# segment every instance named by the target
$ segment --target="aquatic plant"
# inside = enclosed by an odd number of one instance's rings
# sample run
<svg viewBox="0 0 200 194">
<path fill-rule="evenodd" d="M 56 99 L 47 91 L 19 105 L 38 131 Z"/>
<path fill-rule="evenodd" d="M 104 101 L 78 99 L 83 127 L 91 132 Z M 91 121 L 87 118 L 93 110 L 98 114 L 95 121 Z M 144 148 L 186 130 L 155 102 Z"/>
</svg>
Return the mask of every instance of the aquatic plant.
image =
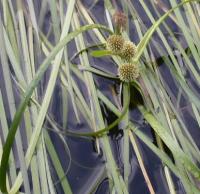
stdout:
<svg viewBox="0 0 200 194">
<path fill-rule="evenodd" d="M 107 40 L 107 49 L 109 50 L 114 54 L 120 54 L 122 51 L 124 44 L 124 40 L 122 36 L 121 35 L 117 35 L 113 34 L 115 35 L 110 35 Z"/>
<path fill-rule="evenodd" d="M 110 193 L 134 193 L 130 188 L 131 183 L 130 174 L 130 162 L 132 157 L 129 153 L 131 144 L 150 193 L 155 193 L 156 188 L 148 174 L 151 173 L 145 167 L 148 162 L 143 156 L 147 152 L 141 153 L 145 144 L 148 148 L 148 152 L 155 153 L 162 162 L 162 171 L 169 193 L 175 193 L 177 187 L 173 178 L 172 173 L 180 179 L 186 193 L 199 193 L 198 183 L 200 178 L 200 171 L 198 167 L 200 155 L 199 148 L 196 143 L 183 116 L 185 107 L 181 106 L 181 99 L 182 95 L 189 106 L 190 121 L 194 120 L 199 128 L 200 109 L 199 95 L 188 79 L 188 71 L 192 78 L 192 83 L 200 83 L 199 72 L 199 23 L 198 1 L 192 0 L 183 1 L 177 5 L 175 0 L 168 0 L 173 8 L 168 10 L 164 3 L 149 1 L 154 6 L 149 6 L 143 1 L 138 1 L 153 25 L 147 30 L 141 18 L 131 1 L 121 1 L 125 13 L 117 11 L 109 0 L 105 0 L 105 10 L 109 28 L 98 24 L 93 24 L 93 18 L 80 1 L 41 1 L 41 9 L 37 9 L 38 5 L 36 1 L 10 1 L 2 0 L 0 6 L 3 13 L 0 17 L 0 34 L 2 38 L 0 42 L 1 73 L 3 81 L 0 92 L 0 120 L 1 124 L 0 153 L 1 162 L 0 171 L 0 190 L 5 193 L 52 193 L 61 192 L 69 194 L 75 191 L 82 193 L 93 193 L 99 189 L 104 179 L 108 176 Z M 101 155 L 101 149 L 106 166 L 102 171 L 95 172 L 95 176 L 89 184 L 74 187 L 68 179 L 70 166 L 73 163 L 82 167 L 71 157 L 70 136 L 76 139 L 77 144 L 80 138 L 87 137 L 87 141 L 94 142 L 97 154 Z M 121 171 L 115 159 L 109 136 L 113 132 L 118 132 L 118 128 L 123 129 L 122 156 L 121 162 L 123 167 Z M 159 68 L 153 52 L 161 54 L 159 60 L 163 61 L 169 70 L 168 75 L 171 75 L 178 90 L 177 96 L 173 94 L 167 79 Z M 101 78 L 107 78 L 113 80 L 121 92 L 117 93 L 114 87 L 110 87 L 110 99 L 104 94 L 94 74 Z M 105 57 L 110 57 L 112 62 L 108 62 L 109 66 L 118 66 L 119 74 L 105 70 L 101 65 L 95 65 L 90 57 Z M 181 34 L 184 38 L 187 46 L 185 49 L 165 20 L 169 16 L 181 30 Z M 130 24 L 135 27 L 140 41 L 135 45 L 124 40 L 130 39 L 127 18 L 131 14 Z M 175 51 L 166 40 L 166 35 L 160 29 L 161 22 L 165 28 L 175 44 Z M 155 145 L 152 140 L 142 129 L 146 124 L 143 119 L 152 127 Z M 86 124 L 88 131 L 72 130 L 69 119 L 73 118 L 73 122 L 77 124 L 78 128 Z M 131 107 L 136 107 L 140 112 L 141 122 L 131 117 Z M 163 16 L 155 9 L 159 19 L 155 19 L 149 7 L 155 8 L 157 6 L 164 12 Z M 105 106 L 118 117 L 109 123 Z M 77 50 L 76 56 L 78 60 L 70 61 L 71 46 Z M 153 34 L 156 30 L 162 44 L 153 39 Z M 87 47 L 89 40 L 93 40 L 95 44 Z M 69 162 L 69 167 L 65 168 L 66 163 L 65 156 Z M 61 144 L 63 148 L 63 153 L 58 152 Z M 178 11 L 181 5 L 186 12 Z M 106 50 L 100 50 L 107 43 Z M 88 53 L 93 48 L 100 49 Z M 142 98 L 142 102 L 138 103 L 138 98 Z M 51 22 L 47 16 L 51 15 Z M 72 109 L 68 109 L 70 102 Z M 94 1 L 93 6 L 99 1 Z M 151 40 L 152 47 L 148 44 Z M 22 103 L 18 104 L 20 98 Z M 62 121 L 55 119 L 59 117 Z M 60 143 L 58 148 L 56 142 Z M 84 156 L 88 153 L 84 151 Z M 50 26 L 45 25 L 49 22 Z"/>
<path fill-rule="evenodd" d="M 132 42 L 130 41 L 125 41 L 123 47 L 122 52 L 121 50 L 120 57 L 125 61 L 129 61 L 136 55 L 137 49 L 136 45 Z"/>
<path fill-rule="evenodd" d="M 115 11 L 115 13 L 113 15 L 112 20 L 113 18 L 113 23 L 116 29 L 115 30 L 116 32 L 120 34 L 125 30 L 126 30 L 127 25 L 128 21 L 127 17 L 123 12 L 119 11 Z"/>
<path fill-rule="evenodd" d="M 133 81 L 137 78 L 139 77 L 139 68 L 137 64 L 132 64 L 130 63 L 126 64 L 127 63 L 123 64 L 118 68 L 118 72 L 120 80 L 124 82 L 129 82 Z"/>
</svg>

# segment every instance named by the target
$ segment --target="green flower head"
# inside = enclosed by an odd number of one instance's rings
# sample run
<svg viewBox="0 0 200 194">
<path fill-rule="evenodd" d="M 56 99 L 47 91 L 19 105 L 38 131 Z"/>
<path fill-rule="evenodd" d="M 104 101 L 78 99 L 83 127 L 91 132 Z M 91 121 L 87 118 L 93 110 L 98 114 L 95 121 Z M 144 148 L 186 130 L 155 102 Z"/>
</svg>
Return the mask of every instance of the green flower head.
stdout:
<svg viewBox="0 0 200 194">
<path fill-rule="evenodd" d="M 139 68 L 137 64 L 126 63 L 128 64 L 124 64 L 119 67 L 118 70 L 119 77 L 121 81 L 126 82 L 130 82 L 134 80 L 139 77 Z"/>
<path fill-rule="evenodd" d="M 130 41 L 125 41 L 123 47 L 122 51 L 120 55 L 123 60 L 126 61 L 130 61 L 132 57 L 133 58 L 134 57 L 137 51 L 137 48 L 135 44 Z"/>
<path fill-rule="evenodd" d="M 124 40 L 122 36 L 118 35 L 112 35 L 108 37 L 107 42 L 107 49 L 111 51 L 115 54 L 120 54 L 123 48 L 124 42 Z"/>
</svg>

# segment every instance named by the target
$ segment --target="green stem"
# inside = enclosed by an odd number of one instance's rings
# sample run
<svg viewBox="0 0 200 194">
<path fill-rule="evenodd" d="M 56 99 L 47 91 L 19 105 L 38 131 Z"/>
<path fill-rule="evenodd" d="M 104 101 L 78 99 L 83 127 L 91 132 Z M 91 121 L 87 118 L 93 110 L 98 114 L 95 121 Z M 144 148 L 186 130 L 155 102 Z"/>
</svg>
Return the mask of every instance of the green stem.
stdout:
<svg viewBox="0 0 200 194">
<path fill-rule="evenodd" d="M 110 131 L 114 127 L 123 119 L 127 112 L 130 102 L 130 88 L 129 84 L 126 84 L 125 82 L 124 86 L 128 92 L 127 99 L 125 103 L 124 107 L 120 115 L 116 120 L 106 127 L 95 132 L 84 132 L 86 133 L 82 132 L 80 133 L 71 131 L 67 131 L 67 132 L 69 135 L 78 136 L 84 136 L 91 137 L 89 136 L 95 137 L 99 137 Z"/>
<path fill-rule="evenodd" d="M 81 68 L 81 70 L 86 71 L 88 71 L 97 75 L 102 76 L 106 78 L 112 79 L 119 80 L 119 77 L 113 75 L 109 73 L 103 71 L 96 68 L 88 67 L 83 67 L 85 68 Z"/>
</svg>

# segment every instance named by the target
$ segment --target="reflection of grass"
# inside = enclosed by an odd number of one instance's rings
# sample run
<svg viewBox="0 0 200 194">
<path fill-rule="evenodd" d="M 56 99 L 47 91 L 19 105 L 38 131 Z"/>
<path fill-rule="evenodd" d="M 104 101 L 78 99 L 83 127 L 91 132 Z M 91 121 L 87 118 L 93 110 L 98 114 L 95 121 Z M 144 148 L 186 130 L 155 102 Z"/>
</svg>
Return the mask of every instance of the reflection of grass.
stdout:
<svg viewBox="0 0 200 194">
<path fill-rule="evenodd" d="M 70 156 L 68 146 L 63 133 L 59 133 L 59 128 L 54 120 L 49 116 L 52 98 L 56 82 L 59 78 L 61 84 L 62 102 L 62 116 L 63 129 L 68 127 L 67 115 L 71 114 L 67 105 L 69 101 L 72 105 L 75 119 L 79 124 L 84 119 L 93 131 L 104 129 L 101 137 L 96 139 L 97 152 L 100 153 L 100 147 L 102 148 L 106 164 L 107 175 L 110 183 L 110 192 L 115 191 L 119 193 L 129 193 L 128 188 L 130 168 L 129 159 L 129 139 L 136 154 L 138 162 L 148 186 L 150 193 L 155 193 L 142 157 L 142 149 L 137 140 L 136 136 L 148 146 L 163 162 L 165 178 L 171 193 L 175 193 L 175 187 L 170 173 L 174 173 L 182 182 L 187 193 L 198 193 L 197 184 L 200 178 L 199 170 L 196 165 L 199 161 L 200 152 L 184 120 L 180 107 L 180 97 L 183 93 L 191 110 L 189 113 L 198 124 L 200 117 L 199 113 L 200 105 L 198 95 L 189 85 L 184 75 L 186 70 L 192 75 L 192 79 L 199 85 L 200 81 L 199 72 L 200 47 L 198 43 L 200 39 L 199 29 L 200 23 L 197 10 L 199 5 L 194 2 L 184 6 L 186 19 L 184 21 L 182 13 L 177 8 L 172 19 L 180 28 L 190 51 L 190 58 L 167 24 L 162 24 L 174 42 L 178 55 L 173 52 L 161 30 L 158 26 L 164 16 L 160 16 L 154 4 L 152 4 L 160 19 L 157 23 L 144 1 L 139 2 L 153 24 L 142 39 L 145 27 L 139 15 L 130 1 L 122 2 L 125 12 L 130 11 L 132 18 L 130 25 L 134 25 L 141 40 L 137 47 L 138 51 L 132 61 L 140 63 L 141 75 L 139 81 L 141 85 L 132 85 L 143 92 L 145 107 L 141 105 L 137 107 L 154 130 L 158 147 L 152 143 L 150 139 L 132 122 L 127 110 L 121 112 L 120 102 L 116 107 L 115 102 L 111 102 L 96 86 L 93 72 L 102 76 L 112 78 L 109 74 L 91 68 L 90 57 L 87 52 L 83 31 L 91 29 L 88 35 L 95 42 L 98 38 L 98 44 L 104 44 L 105 40 L 101 30 L 106 30 L 106 28 L 100 30 L 101 26 L 95 25 L 90 25 L 80 28 L 80 18 L 84 19 L 85 24 L 93 24 L 92 18 L 82 4 L 73 0 L 69 1 L 67 8 L 66 16 L 64 16 L 64 5 L 62 1 L 49 1 L 49 7 L 51 15 L 52 25 L 49 29 L 48 35 L 53 36 L 55 44 L 42 32 L 45 16 L 48 10 L 46 1 L 42 1 L 42 8 L 37 18 L 34 5 L 30 0 L 26 6 L 19 0 L 16 8 L 10 1 L 1 1 L 4 15 L 0 24 L 0 35 L 5 38 L 0 43 L 1 48 L 0 53 L 5 88 L 1 89 L 0 98 L 0 117 L 2 129 L 2 137 L 0 143 L 0 153 L 2 153 L 2 143 L 7 139 L 3 152 L 0 175 L 0 188 L 5 191 L 5 184 L 6 160 L 22 116 L 25 125 L 20 125 L 21 131 L 15 136 L 17 153 L 11 152 L 10 156 L 7 186 L 9 193 L 16 193 L 22 184 L 24 185 L 25 193 L 30 193 L 32 189 L 29 185 L 33 185 L 33 193 L 55 193 L 54 180 L 51 175 L 51 169 L 47 155 L 48 153 L 61 184 L 64 193 L 72 193 L 70 185 L 58 154 L 50 137 L 45 129 L 44 123 L 45 117 L 53 129 L 57 132 L 65 147 L 66 154 Z M 120 120 L 124 130 L 122 153 L 124 168 L 124 175 L 120 174 L 113 155 L 109 139 L 105 132 L 111 128 L 105 126 L 99 99 L 112 111 L 119 117 L 114 124 L 117 124 Z M 152 39 L 155 51 L 159 53 L 169 69 L 179 91 L 176 98 L 167 84 L 167 80 L 159 71 L 150 46 L 147 52 L 147 44 L 156 28 L 162 45 Z M 82 51 L 79 56 L 81 70 L 71 64 L 68 48 L 62 48 L 73 38 L 78 52 Z M 52 68 L 48 74 L 49 78 L 45 91 L 40 81 L 50 63 L 52 63 Z M 102 179 L 98 177 L 96 182 L 88 186 L 88 193 L 95 190 Z M 124 106 L 129 92 L 124 84 L 123 91 L 123 101 Z M 77 78 L 81 84 L 85 86 L 87 95 L 90 99 L 87 100 L 78 83 Z M 105 5 L 113 15 L 114 10 L 110 1 L 106 0 Z M 164 146 L 168 146 L 175 162 L 166 154 Z M 113 54 L 112 58 L 117 65 L 121 64 L 121 59 Z M 22 100 L 20 107 L 16 110 L 15 103 L 20 96 Z M 12 121 L 9 134 L 7 117 L 11 116 Z M 15 161 L 19 157 L 20 171 L 17 176 L 17 167 Z M 158 1 L 157 5 L 166 12 L 166 7 Z M 169 0 L 172 6 L 176 7 L 175 0 Z M 41 89 L 35 90 L 33 89 L 40 84 Z M 92 132 L 91 136 L 95 137 L 98 132 Z M 6 97 L 1 93 L 5 93 L 7 97 L 8 107 L 6 105 Z M 102 56 L 111 54 L 104 51 Z M 69 34 L 70 24 L 73 32 Z M 112 21 L 107 13 L 107 20 Z M 20 92 L 17 96 L 15 87 Z M 166 57 L 165 48 L 170 59 Z M 127 38 L 127 34 L 123 33 L 123 37 Z M 41 58 L 45 61 L 40 65 Z M 28 176 L 29 171 L 31 175 L 31 180 Z M 80 137 L 86 133 L 79 133 Z M 139 60 L 142 54 L 144 59 Z M 32 101 L 29 100 L 32 95 Z M 14 9 L 18 10 L 14 13 Z"/>
</svg>

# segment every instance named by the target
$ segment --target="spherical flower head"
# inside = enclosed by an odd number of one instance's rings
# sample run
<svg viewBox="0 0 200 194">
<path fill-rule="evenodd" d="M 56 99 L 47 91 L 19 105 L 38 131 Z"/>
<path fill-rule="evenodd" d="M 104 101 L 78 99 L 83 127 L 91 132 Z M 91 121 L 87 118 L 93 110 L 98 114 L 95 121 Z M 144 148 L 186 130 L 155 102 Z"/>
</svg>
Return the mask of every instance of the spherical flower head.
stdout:
<svg viewBox="0 0 200 194">
<path fill-rule="evenodd" d="M 125 30 L 127 26 L 127 20 L 128 22 L 127 17 L 123 12 L 119 11 L 116 11 L 113 16 L 113 21 L 117 29 L 119 29 L 121 31 Z"/>
<path fill-rule="evenodd" d="M 119 67 L 118 70 L 119 77 L 121 81 L 126 82 L 130 82 L 134 80 L 139 77 L 139 68 L 137 64 L 126 63 L 128 64 L 124 64 Z"/>
<path fill-rule="evenodd" d="M 121 52 L 123 47 L 124 41 L 123 37 L 119 35 L 112 35 L 108 37 L 107 42 L 107 49 L 111 51 L 115 54 L 119 54 Z"/>
<path fill-rule="evenodd" d="M 126 61 L 130 61 L 132 57 L 133 58 L 134 57 L 137 51 L 137 48 L 135 44 L 130 41 L 125 41 L 123 47 L 122 51 L 120 56 L 121 56 L 122 59 Z"/>
</svg>

